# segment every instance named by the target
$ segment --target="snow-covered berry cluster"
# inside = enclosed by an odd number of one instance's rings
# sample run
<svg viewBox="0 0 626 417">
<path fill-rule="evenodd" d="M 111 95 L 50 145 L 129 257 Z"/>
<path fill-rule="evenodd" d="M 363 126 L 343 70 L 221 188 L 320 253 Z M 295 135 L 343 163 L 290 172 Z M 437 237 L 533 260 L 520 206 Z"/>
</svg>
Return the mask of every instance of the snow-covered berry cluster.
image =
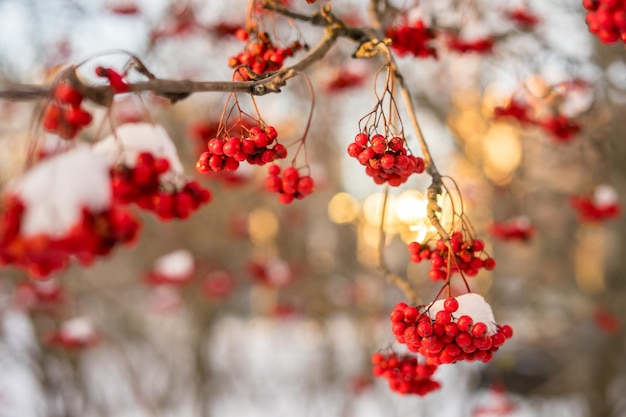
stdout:
<svg viewBox="0 0 626 417">
<path fill-rule="evenodd" d="M 484 54 L 488 54 L 492 53 L 495 40 L 493 37 L 488 36 L 472 39 L 467 39 L 456 33 L 447 33 L 445 39 L 446 46 L 450 51 L 464 54 L 469 53 Z"/>
<path fill-rule="evenodd" d="M 487 362 L 491 360 L 494 354 L 513 334 L 511 327 L 507 325 L 499 326 L 495 321 L 491 308 L 479 294 L 469 293 L 458 297 L 439 300 L 431 305 L 424 308 L 409 306 L 405 303 L 398 303 L 391 314 L 392 330 L 398 343 L 405 344 L 411 352 L 416 352 L 426 357 L 428 364 L 448 364 L 460 361 L 480 361 Z"/>
<path fill-rule="evenodd" d="M 387 183 L 392 186 L 398 186 L 406 182 L 409 177 L 414 173 L 419 173 L 423 172 L 425 167 L 423 159 L 408 153 L 405 140 L 402 137 L 394 136 L 389 139 L 380 134 L 369 136 L 363 132 L 356 135 L 355 140 L 348 147 L 347 151 L 349 156 L 357 159 L 361 165 L 366 166 L 366 174 L 372 177 L 377 184 L 382 184 Z"/>
<path fill-rule="evenodd" d="M 490 233 L 494 238 L 502 240 L 516 240 L 527 241 L 535 234 L 535 229 L 527 216 L 519 216 L 518 217 L 514 217 L 507 220 L 493 223 L 490 228 Z"/>
<path fill-rule="evenodd" d="M 181 249 L 159 257 L 155 262 L 153 268 L 144 275 L 144 280 L 146 284 L 152 286 L 167 285 L 176 287 L 183 286 L 189 283 L 195 275 L 196 270 L 195 261 L 191 253 L 187 250 Z"/>
<path fill-rule="evenodd" d="M 577 212 L 579 221 L 584 222 L 598 222 L 618 217 L 621 211 L 618 196 L 614 188 L 608 185 L 599 185 L 591 196 L 570 196 L 570 203 Z"/>
<path fill-rule="evenodd" d="M 83 317 L 75 317 L 62 323 L 59 329 L 47 333 L 44 337 L 44 341 L 50 345 L 56 346 L 68 350 L 82 350 L 93 346 L 99 342 L 101 338 L 90 319 Z"/>
</svg>

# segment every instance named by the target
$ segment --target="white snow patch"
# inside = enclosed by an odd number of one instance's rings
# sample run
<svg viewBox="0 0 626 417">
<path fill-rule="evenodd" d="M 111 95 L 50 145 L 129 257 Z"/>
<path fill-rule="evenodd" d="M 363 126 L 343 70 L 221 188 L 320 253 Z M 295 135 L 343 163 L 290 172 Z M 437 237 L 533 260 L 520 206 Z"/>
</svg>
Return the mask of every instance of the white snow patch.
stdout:
<svg viewBox="0 0 626 417">
<path fill-rule="evenodd" d="M 195 266 L 194 258 L 188 250 L 181 249 L 158 258 L 154 267 L 154 272 L 168 277 L 172 279 L 178 279 L 182 280 L 186 279 L 189 275 L 193 274 Z"/>
<path fill-rule="evenodd" d="M 136 159 L 139 154 L 145 152 L 149 152 L 156 158 L 166 158 L 169 162 L 171 169 L 160 177 L 167 182 L 173 182 L 184 173 L 183 166 L 177 153 L 176 147 L 168 134 L 162 126 L 145 123 L 129 123 L 121 126 L 116 129 L 115 134 L 111 134 L 93 146 L 94 152 L 104 155 L 112 165 L 116 164 L 120 162 L 129 167 L 134 167 L 136 163 Z M 178 186 L 182 184 L 175 184 Z"/>
<path fill-rule="evenodd" d="M 87 339 L 91 337 L 95 334 L 95 329 L 92 322 L 88 318 L 84 317 L 75 317 L 63 323 L 60 331 L 63 336 L 76 340 L 83 340 Z"/>
<path fill-rule="evenodd" d="M 608 185 L 599 185 L 596 189 L 593 196 L 593 203 L 598 206 L 602 206 L 604 207 L 613 205 L 618 201 L 618 197 L 617 193 L 614 188 Z"/>
<path fill-rule="evenodd" d="M 473 293 L 470 293 L 455 297 L 459 304 L 459 307 L 457 311 L 453 313 L 453 321 L 456 322 L 458 318 L 464 315 L 470 316 L 474 322 L 483 322 L 488 326 L 487 335 L 494 335 L 497 331 L 497 327 L 493 313 L 490 306 L 481 295 Z M 434 320 L 437 312 L 444 310 L 444 305 L 445 299 L 442 299 L 435 302 L 428 311 L 429 317 Z"/>
<path fill-rule="evenodd" d="M 93 153 L 88 146 L 78 146 L 77 148 L 42 161 L 24 175 L 13 182 L 9 187 L 9 193 L 14 194 L 22 200 L 26 207 L 22 223 L 22 232 L 25 237 L 40 234 L 45 234 L 55 237 L 62 236 L 81 219 L 83 206 L 94 212 L 104 211 L 110 207 L 111 197 L 109 167 L 104 158 Z"/>
</svg>

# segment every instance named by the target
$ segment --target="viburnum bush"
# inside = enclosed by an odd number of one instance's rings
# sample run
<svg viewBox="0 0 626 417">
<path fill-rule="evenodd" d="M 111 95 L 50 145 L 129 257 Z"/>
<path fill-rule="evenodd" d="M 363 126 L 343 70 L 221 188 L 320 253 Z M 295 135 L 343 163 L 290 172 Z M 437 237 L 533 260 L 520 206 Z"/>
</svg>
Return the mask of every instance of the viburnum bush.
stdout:
<svg viewBox="0 0 626 417">
<path fill-rule="evenodd" d="M 38 100 L 23 160 L 0 188 L 0 266 L 14 268 L 20 276 L 10 303 L 25 311 L 54 315 L 41 339 L 53 347 L 74 351 L 90 348 L 107 338 L 106 331 L 78 313 L 83 302 L 72 303 L 62 275 L 93 264 L 143 239 L 146 245 L 175 244 L 194 246 L 162 254 L 155 262 L 129 261 L 143 275 L 141 291 L 150 294 L 150 312 L 189 312 L 182 308 L 184 297 L 202 296 L 196 312 L 237 292 L 241 275 L 250 278 L 251 296 L 236 298 L 273 317 L 293 317 L 305 309 L 284 295 L 307 276 L 307 267 L 334 277 L 358 269 L 338 267 L 352 246 L 363 264 L 379 267 L 381 277 L 398 289 L 391 304 L 377 301 L 375 309 L 391 312 L 386 334 L 396 341 L 371 355 L 372 375 L 386 379 L 392 392 L 425 395 L 442 387 L 435 375 L 439 366 L 476 361 L 488 363 L 514 334 L 511 326 L 497 323 L 492 308 L 482 295 L 497 278 L 496 257 L 502 240 L 521 240 L 531 245 L 541 231 L 515 206 L 508 217 L 491 215 L 478 201 L 483 197 L 468 178 L 476 171 L 494 184 L 494 199 L 514 189 L 519 168 L 530 182 L 536 174 L 528 165 L 551 145 L 570 156 L 568 167 L 577 165 L 572 156 L 588 145 L 598 155 L 606 152 L 597 140 L 586 142 L 608 116 L 604 107 L 595 112 L 602 82 L 560 55 L 549 65 L 524 60 L 537 54 L 521 36 L 535 36 L 547 19 L 525 1 L 485 11 L 473 2 L 450 8 L 372 0 L 363 16 L 333 1 L 250 0 L 246 12 L 228 11 L 237 17 L 225 22 L 191 2 L 172 2 L 161 20 L 149 20 L 144 54 L 118 51 L 51 66 L 40 85 L 18 84 L 0 87 L 0 99 Z M 597 223 L 620 215 L 619 195 L 610 185 L 595 185 L 606 175 L 588 169 L 583 176 L 593 193 L 572 192 L 578 185 L 558 183 L 558 199 L 572 206 L 571 218 L 583 223 Z M 337 223 L 355 223 L 360 236 L 354 246 L 328 239 L 323 221 L 304 228 L 303 213 L 319 220 L 325 215 L 310 202 L 342 187 L 383 189 L 381 207 L 357 209 L 346 198 L 327 210 Z M 604 43 L 626 41 L 626 3 L 622 0 L 583 1 L 588 27 Z M 356 309 L 363 292 L 356 285 L 344 292 L 315 285 L 306 288 L 306 305 L 316 312 L 328 303 Z M 466 161 L 439 161 L 443 138 L 459 134 Z M 141 6 L 130 1 L 107 3 L 106 12 L 129 19 L 142 16 Z M 207 39 L 218 60 L 199 52 L 191 62 L 174 58 L 199 39 Z M 506 81 L 481 78 L 482 69 L 499 67 Z M 307 262 L 294 262 L 298 239 L 306 240 Z M 171 230 L 183 223 L 187 234 L 202 234 L 202 239 L 177 237 Z M 420 195 L 405 205 L 394 195 L 397 189 Z M 208 232 L 215 224 L 232 226 L 232 237 Z M 399 242 L 394 233 L 402 240 L 403 250 L 394 252 L 393 266 L 388 266 L 388 249 Z M 160 227 L 169 238 L 160 243 L 149 230 Z M 217 101 L 199 104 L 190 98 L 207 95 Z M 604 286 L 595 281 L 586 288 L 595 291 Z M 215 264 L 206 268 L 198 252 Z M 160 52 L 168 55 L 163 66 L 157 62 Z M 182 128 L 173 121 L 194 119 Z M 512 50 L 522 57 L 509 63 Z M 200 315 L 189 322 L 205 323 Z M 319 101 L 334 105 L 320 109 Z M 345 64 L 351 58 L 362 66 Z M 237 238 L 248 246 L 231 244 Z M 433 128 L 448 122 L 449 129 Z"/>
</svg>

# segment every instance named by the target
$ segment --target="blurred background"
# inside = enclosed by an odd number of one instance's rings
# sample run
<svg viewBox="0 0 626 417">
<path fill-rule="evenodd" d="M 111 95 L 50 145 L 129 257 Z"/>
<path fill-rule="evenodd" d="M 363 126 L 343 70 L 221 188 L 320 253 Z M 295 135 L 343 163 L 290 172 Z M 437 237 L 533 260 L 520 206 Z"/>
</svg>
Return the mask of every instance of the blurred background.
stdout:
<svg viewBox="0 0 626 417">
<path fill-rule="evenodd" d="M 397 61 L 417 104 L 416 112 L 435 161 L 457 199 L 498 266 L 469 280 L 472 291 L 483 294 L 493 308 L 497 322 L 511 325 L 516 333 L 489 363 L 442 365 L 435 376 L 444 388 L 423 398 L 395 394 L 371 375 L 370 355 L 396 346 L 388 317 L 395 303 L 407 300 L 401 291 L 386 283 L 378 267 L 383 191 L 345 151 L 359 131 L 359 120 L 375 106 L 374 83 L 381 61 L 350 59 L 356 45 L 343 40 L 306 73 L 314 87 L 315 107 L 307 141 L 307 157 L 317 190 L 305 200 L 282 206 L 263 186 L 267 169 L 242 167 L 236 174 L 203 176 L 195 172 L 194 163 L 206 145 L 206 131 L 215 130 L 228 95 L 220 93 L 198 93 L 174 105 L 149 95 L 118 97 L 105 124 L 106 109 L 90 105 L 96 120 L 81 138 L 94 142 L 110 133 L 110 126 L 141 120 L 163 124 L 175 142 L 188 174 L 212 190 L 213 201 L 185 221 L 159 221 L 155 216 L 137 211 L 143 225 L 139 241 L 86 268 L 74 266 L 44 282 L 31 281 L 22 270 L 0 268 L 0 416 L 432 416 L 626 416 L 626 348 L 623 325 L 626 314 L 626 223 L 623 217 L 604 220 L 583 218 L 571 204 L 572 196 L 617 195 L 616 205 L 623 205 L 626 186 L 626 63 L 623 44 L 604 45 L 587 30 L 584 9 L 578 0 L 512 2 L 443 0 L 436 2 L 391 2 L 434 26 L 469 39 L 489 38 L 495 42 L 490 53 L 457 53 L 436 39 L 439 59 L 404 56 Z M 119 0 L 0 0 L 0 90 L 15 90 L 19 84 L 44 84 L 66 64 L 122 66 L 133 52 L 158 78 L 229 81 L 228 59 L 244 47 L 232 34 L 247 21 L 245 1 Z M 410 263 L 407 243 L 429 237 L 425 208 L 429 177 L 415 174 L 406 184 L 389 191 L 383 252 L 390 270 L 407 279 L 426 304 L 435 297 L 441 285 L 429 280 L 427 266 Z M 0 100 L 0 182 L 3 186 L 22 171 L 29 144 L 47 137 L 36 121 L 41 102 Z M 306 129 L 312 95 L 303 78 L 296 77 L 279 93 L 255 99 L 264 121 L 276 127 L 283 144 L 297 141 Z M 282 18 L 259 15 L 277 43 L 287 45 L 295 40 L 314 47 L 324 30 Z M 495 117 L 497 107 L 506 107 L 514 97 L 538 117 L 559 114 L 580 128 L 571 136 L 551 124 L 531 125 L 513 117 Z M 366 1 L 331 0 L 332 11 L 352 24 L 369 26 Z M 50 342 L 61 328 L 90 340 L 81 350 Z M 182 280 L 164 283 L 150 279 L 150 270 L 184 271 Z M 517 9 L 531 11 L 538 20 L 521 26 L 508 12 Z M 409 147 L 419 156 L 419 144 L 401 107 Z M 321 5 L 292 0 L 289 7 L 309 15 Z M 252 108 L 248 97 L 241 96 L 242 105 Z"/>
</svg>

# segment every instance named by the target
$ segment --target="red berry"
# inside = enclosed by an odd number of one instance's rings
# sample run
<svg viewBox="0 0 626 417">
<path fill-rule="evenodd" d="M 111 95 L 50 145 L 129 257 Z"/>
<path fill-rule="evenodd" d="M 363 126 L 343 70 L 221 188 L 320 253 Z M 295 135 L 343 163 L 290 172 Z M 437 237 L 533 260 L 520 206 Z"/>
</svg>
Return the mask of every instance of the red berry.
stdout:
<svg viewBox="0 0 626 417">
<path fill-rule="evenodd" d="M 459 305 L 458 301 L 454 298 L 449 297 L 451 298 L 447 298 L 444 302 L 444 308 L 446 312 L 452 313 L 456 312 L 458 309 Z"/>
</svg>

